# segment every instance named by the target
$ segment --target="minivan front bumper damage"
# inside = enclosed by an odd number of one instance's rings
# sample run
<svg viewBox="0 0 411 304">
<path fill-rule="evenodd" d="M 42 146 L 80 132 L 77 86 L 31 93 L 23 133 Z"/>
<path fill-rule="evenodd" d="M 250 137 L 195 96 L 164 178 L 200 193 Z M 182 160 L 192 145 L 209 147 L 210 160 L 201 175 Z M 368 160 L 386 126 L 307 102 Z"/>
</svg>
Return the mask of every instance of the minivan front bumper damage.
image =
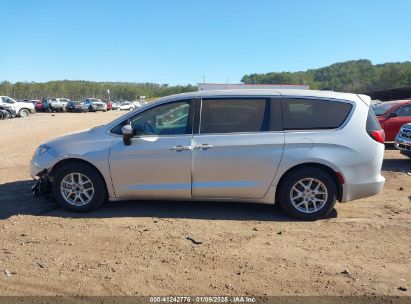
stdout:
<svg viewBox="0 0 411 304">
<path fill-rule="evenodd" d="M 51 183 L 48 175 L 48 171 L 46 169 L 39 173 L 38 174 L 38 179 L 35 179 L 35 183 L 32 187 L 32 195 L 38 198 L 44 197 L 42 198 L 47 198 L 51 197 L 52 193 L 51 188 Z"/>
</svg>

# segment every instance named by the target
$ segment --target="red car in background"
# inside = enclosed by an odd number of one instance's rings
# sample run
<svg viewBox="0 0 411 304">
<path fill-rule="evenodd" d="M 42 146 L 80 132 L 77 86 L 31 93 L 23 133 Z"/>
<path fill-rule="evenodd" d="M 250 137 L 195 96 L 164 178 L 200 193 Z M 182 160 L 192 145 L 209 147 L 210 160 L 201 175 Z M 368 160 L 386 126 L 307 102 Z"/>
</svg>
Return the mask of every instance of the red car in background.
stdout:
<svg viewBox="0 0 411 304">
<path fill-rule="evenodd" d="M 43 106 L 43 105 L 41 100 L 32 100 L 29 102 L 32 102 L 34 106 L 36 111 L 38 112 L 42 110 Z"/>
<path fill-rule="evenodd" d="M 112 101 L 108 100 L 103 100 L 103 101 L 107 106 L 107 110 L 109 110 L 107 111 L 112 110 Z"/>
<path fill-rule="evenodd" d="M 411 123 L 411 100 L 400 100 L 394 101 L 384 102 L 376 106 L 371 107 L 373 111 L 377 117 L 379 122 L 381 126 L 385 132 L 385 142 L 393 142 L 401 127 L 402 126 L 407 123 Z"/>
</svg>

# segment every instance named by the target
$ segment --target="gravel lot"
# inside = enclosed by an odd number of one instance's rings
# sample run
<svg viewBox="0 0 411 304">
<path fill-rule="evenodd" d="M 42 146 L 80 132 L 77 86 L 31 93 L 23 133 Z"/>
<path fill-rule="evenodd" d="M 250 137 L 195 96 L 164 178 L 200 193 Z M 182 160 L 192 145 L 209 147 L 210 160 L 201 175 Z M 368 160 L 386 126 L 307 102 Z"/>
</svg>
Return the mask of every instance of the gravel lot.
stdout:
<svg viewBox="0 0 411 304">
<path fill-rule="evenodd" d="M 383 172 L 387 180 L 384 191 L 377 196 L 345 204 L 339 204 L 329 219 L 312 222 L 298 222 L 286 217 L 279 208 L 273 206 L 232 203 L 178 202 L 123 202 L 107 204 L 97 211 L 80 215 L 61 210 L 52 203 L 32 198 L 30 190 L 29 162 L 36 148 L 41 142 L 66 133 L 105 123 L 119 116 L 119 112 L 77 114 L 67 113 L 46 114 L 38 113 L 28 118 L 0 121 L 1 134 L 0 147 L 0 295 L 256 295 L 411 295 L 411 172 L 411 161 L 389 146 L 386 151 Z M 192 240 L 203 242 L 196 245 Z"/>
</svg>

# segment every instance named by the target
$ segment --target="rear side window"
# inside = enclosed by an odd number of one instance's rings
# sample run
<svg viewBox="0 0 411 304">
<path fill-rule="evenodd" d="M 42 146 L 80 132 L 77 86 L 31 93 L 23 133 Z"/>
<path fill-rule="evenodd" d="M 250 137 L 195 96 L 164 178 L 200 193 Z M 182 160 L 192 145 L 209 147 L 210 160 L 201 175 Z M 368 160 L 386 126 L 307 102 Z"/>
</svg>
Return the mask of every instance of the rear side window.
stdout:
<svg viewBox="0 0 411 304">
<path fill-rule="evenodd" d="M 369 109 L 367 119 L 366 126 L 366 130 L 367 132 L 371 132 L 376 130 L 380 130 L 382 129 L 372 109 Z"/>
<path fill-rule="evenodd" d="M 350 113 L 352 106 L 350 103 L 334 101 L 314 99 L 283 99 L 283 122 L 285 130 L 326 129 L 334 129 L 340 127 L 344 122 Z"/>
<path fill-rule="evenodd" d="M 200 133 L 223 133 L 246 132 L 251 132 L 268 131 L 269 125 L 269 105 L 267 99 L 202 99 Z"/>
</svg>

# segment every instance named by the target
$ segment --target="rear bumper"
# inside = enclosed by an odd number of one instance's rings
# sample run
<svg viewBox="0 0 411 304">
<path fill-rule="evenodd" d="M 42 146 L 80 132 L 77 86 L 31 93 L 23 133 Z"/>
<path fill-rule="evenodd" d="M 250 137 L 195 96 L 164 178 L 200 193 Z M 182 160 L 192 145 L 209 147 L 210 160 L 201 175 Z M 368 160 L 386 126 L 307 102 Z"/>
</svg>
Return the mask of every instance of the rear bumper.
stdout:
<svg viewBox="0 0 411 304">
<path fill-rule="evenodd" d="M 344 187 L 342 202 L 346 202 L 367 197 L 373 196 L 381 192 L 383 188 L 385 183 L 385 179 L 383 176 L 379 175 L 375 181 L 371 182 L 355 184 L 345 184 Z"/>
<path fill-rule="evenodd" d="M 32 108 L 34 109 L 30 109 L 30 113 L 32 114 L 36 113 L 36 109 Z"/>
</svg>

